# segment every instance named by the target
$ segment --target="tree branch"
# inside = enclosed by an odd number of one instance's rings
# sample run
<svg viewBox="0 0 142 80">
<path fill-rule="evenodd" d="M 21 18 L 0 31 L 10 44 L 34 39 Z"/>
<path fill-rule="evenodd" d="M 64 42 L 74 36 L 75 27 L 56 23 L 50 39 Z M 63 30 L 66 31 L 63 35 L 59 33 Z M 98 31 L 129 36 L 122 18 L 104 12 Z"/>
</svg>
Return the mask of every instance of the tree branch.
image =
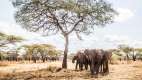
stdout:
<svg viewBox="0 0 142 80">
<path fill-rule="evenodd" d="M 82 38 L 76 30 L 76 35 L 79 40 L 84 40 Z"/>
<path fill-rule="evenodd" d="M 62 32 L 64 35 L 66 33 L 63 29 L 55 15 L 49 10 L 49 13 L 53 16 L 53 20 L 54 18 L 56 22 L 55 22 L 59 28 Z"/>
<path fill-rule="evenodd" d="M 78 24 L 83 21 L 84 18 L 83 17 L 78 21 L 77 21 L 73 28 L 66 34 L 68 34 L 72 33 L 75 29 Z"/>
</svg>

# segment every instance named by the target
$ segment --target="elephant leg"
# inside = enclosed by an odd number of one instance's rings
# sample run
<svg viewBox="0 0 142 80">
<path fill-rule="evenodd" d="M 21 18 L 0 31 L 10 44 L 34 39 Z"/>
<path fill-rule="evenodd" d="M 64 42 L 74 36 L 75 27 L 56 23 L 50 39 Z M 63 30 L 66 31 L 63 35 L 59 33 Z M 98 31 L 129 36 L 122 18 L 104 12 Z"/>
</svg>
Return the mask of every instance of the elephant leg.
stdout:
<svg viewBox="0 0 142 80">
<path fill-rule="evenodd" d="M 77 70 L 78 64 L 78 62 L 76 62 L 76 65 L 75 70 Z"/>
<path fill-rule="evenodd" d="M 91 71 L 91 64 L 89 64 L 90 69 Z"/>
<path fill-rule="evenodd" d="M 36 63 L 36 59 L 35 58 L 34 63 Z"/>
<path fill-rule="evenodd" d="M 104 76 L 105 70 L 105 62 L 103 62 L 102 65 L 102 73 Z"/>
<path fill-rule="evenodd" d="M 43 58 L 43 62 L 45 62 L 45 58 Z"/>
<path fill-rule="evenodd" d="M 108 60 L 106 62 L 106 73 L 110 73 L 109 72 Z"/>
<path fill-rule="evenodd" d="M 94 63 L 91 63 L 90 72 L 91 70 L 91 75 L 94 75 Z"/>
<path fill-rule="evenodd" d="M 101 65 L 101 73 L 103 73 L 103 62 Z"/>
<path fill-rule="evenodd" d="M 97 62 L 97 64 L 95 66 L 95 70 L 96 74 L 95 77 L 98 77 L 99 71 L 101 64 L 101 62 Z"/>
<path fill-rule="evenodd" d="M 106 61 L 104 61 L 103 64 L 103 73 L 106 73 Z"/>
<path fill-rule="evenodd" d="M 102 65 L 101 63 L 99 70 L 102 74 L 103 69 L 102 71 Z"/>
<path fill-rule="evenodd" d="M 36 63 L 36 59 L 34 57 L 33 59 L 34 63 Z"/>
<path fill-rule="evenodd" d="M 95 74 L 97 74 L 98 66 L 98 62 L 96 65 L 95 63 L 94 70 Z"/>
<path fill-rule="evenodd" d="M 83 64 L 85 65 L 85 69 L 88 70 L 88 64 Z"/>
<path fill-rule="evenodd" d="M 102 60 L 100 66 L 102 75 L 104 72 L 104 61 Z"/>
<path fill-rule="evenodd" d="M 82 63 L 79 63 L 79 69 L 82 70 Z"/>
<path fill-rule="evenodd" d="M 107 59 L 104 63 L 104 67 L 103 65 L 104 69 L 103 67 L 104 72 L 103 70 L 104 74 L 108 74 L 109 72 L 108 61 Z"/>
<path fill-rule="evenodd" d="M 81 72 L 83 69 L 83 64 L 81 62 Z"/>
</svg>

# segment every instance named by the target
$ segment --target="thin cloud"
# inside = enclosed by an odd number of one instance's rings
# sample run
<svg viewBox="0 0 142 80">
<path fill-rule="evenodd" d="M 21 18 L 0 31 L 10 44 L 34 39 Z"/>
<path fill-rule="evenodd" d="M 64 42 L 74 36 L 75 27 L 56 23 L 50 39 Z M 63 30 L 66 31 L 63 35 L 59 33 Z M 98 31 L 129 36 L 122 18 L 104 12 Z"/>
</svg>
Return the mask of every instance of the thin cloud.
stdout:
<svg viewBox="0 0 142 80">
<path fill-rule="evenodd" d="M 120 14 L 116 16 L 115 17 L 115 21 L 118 22 L 122 22 L 126 21 L 130 19 L 134 16 L 134 14 L 130 9 L 124 8 L 117 8 L 116 11 Z"/>
<path fill-rule="evenodd" d="M 132 47 L 142 47 L 142 40 L 135 40 L 130 38 L 130 37 L 122 35 L 105 35 L 104 40 L 104 42 L 108 43 L 113 44 L 116 46 L 120 45 L 121 44 L 125 44 Z"/>
<path fill-rule="evenodd" d="M 123 42 L 121 43 L 126 42 L 127 42 L 131 39 L 127 36 L 117 35 L 106 35 L 104 36 L 105 40 L 105 41 L 110 42 Z"/>
<path fill-rule="evenodd" d="M 32 38 L 38 37 L 41 36 L 35 33 L 26 31 L 26 30 L 21 28 L 21 27 L 17 25 L 12 23 L 2 22 L 0 20 L 0 32 L 7 33 L 5 34 L 13 35 L 20 36 L 26 39 L 30 39 L 29 38 L 31 39 Z"/>
</svg>

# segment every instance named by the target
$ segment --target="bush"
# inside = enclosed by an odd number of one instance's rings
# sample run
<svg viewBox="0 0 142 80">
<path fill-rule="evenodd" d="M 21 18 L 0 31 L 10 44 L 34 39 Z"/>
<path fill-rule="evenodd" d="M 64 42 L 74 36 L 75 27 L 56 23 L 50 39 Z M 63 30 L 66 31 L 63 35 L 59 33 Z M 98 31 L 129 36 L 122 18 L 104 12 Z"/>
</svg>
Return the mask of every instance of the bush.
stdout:
<svg viewBox="0 0 142 80">
<path fill-rule="evenodd" d="M 118 60 L 122 59 L 121 58 L 121 56 L 114 54 L 112 54 L 111 60 L 111 64 L 118 64 Z"/>
</svg>

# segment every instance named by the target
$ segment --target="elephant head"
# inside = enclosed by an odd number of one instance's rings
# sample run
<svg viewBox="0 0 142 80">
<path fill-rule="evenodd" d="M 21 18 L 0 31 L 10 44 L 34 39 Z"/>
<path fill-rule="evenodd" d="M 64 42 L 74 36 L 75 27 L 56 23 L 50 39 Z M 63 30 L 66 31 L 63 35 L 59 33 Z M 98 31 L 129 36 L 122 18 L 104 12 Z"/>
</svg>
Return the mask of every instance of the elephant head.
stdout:
<svg viewBox="0 0 142 80">
<path fill-rule="evenodd" d="M 75 61 L 75 60 L 79 60 L 81 57 L 82 54 L 79 50 L 73 58 L 72 61 L 73 64 Z"/>
<path fill-rule="evenodd" d="M 77 60 L 77 56 L 75 55 L 72 60 L 72 63 L 75 63 L 75 60 Z"/>
<path fill-rule="evenodd" d="M 84 52 L 84 54 L 87 60 L 90 61 L 93 59 L 91 58 L 95 56 L 93 56 L 95 52 L 95 50 L 93 49 L 85 49 Z"/>
<path fill-rule="evenodd" d="M 73 58 L 72 61 L 74 63 L 76 59 L 76 67 L 75 68 L 76 70 L 79 64 L 79 69 L 82 70 L 83 70 L 83 66 L 85 66 L 86 71 L 87 69 L 87 65 L 88 67 L 86 60 L 87 62 L 85 54 L 83 53 L 85 52 L 80 51 L 79 50 Z"/>
</svg>

